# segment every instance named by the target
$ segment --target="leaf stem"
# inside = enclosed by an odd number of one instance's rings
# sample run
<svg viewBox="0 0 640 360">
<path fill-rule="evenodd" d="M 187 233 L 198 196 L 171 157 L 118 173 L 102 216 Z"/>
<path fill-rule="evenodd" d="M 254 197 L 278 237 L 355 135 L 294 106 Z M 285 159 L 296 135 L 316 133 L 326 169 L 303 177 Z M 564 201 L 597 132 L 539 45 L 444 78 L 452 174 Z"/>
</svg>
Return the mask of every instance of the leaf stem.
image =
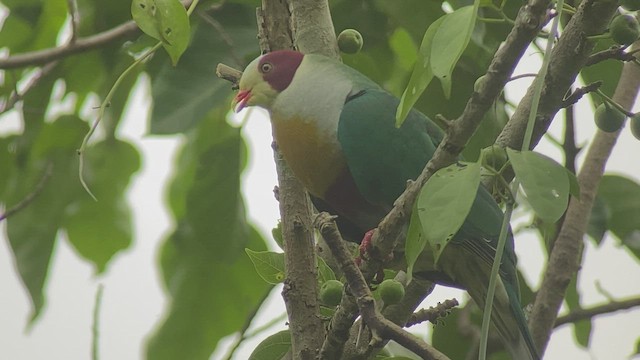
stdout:
<svg viewBox="0 0 640 360">
<path fill-rule="evenodd" d="M 479 349 L 479 360 L 486 360 L 491 314 L 495 291 L 496 286 L 499 274 L 499 270 L 507 238 L 508 228 L 513 210 L 514 203 L 517 198 L 517 192 L 520 185 L 519 179 L 515 178 L 512 185 L 513 202 L 507 202 L 494 260 L 492 267 L 483 316 Z M 542 65 L 537 77 L 534 81 L 534 91 L 531 108 L 521 149 L 524 151 L 529 150 L 531 143 L 533 132 L 545 77 L 547 73 L 550 61 L 553 44 L 558 32 L 558 27 L 562 12 L 561 10 L 553 20 L 547 42 Z M 557 8 L 564 9 L 564 0 L 558 0 Z"/>
</svg>

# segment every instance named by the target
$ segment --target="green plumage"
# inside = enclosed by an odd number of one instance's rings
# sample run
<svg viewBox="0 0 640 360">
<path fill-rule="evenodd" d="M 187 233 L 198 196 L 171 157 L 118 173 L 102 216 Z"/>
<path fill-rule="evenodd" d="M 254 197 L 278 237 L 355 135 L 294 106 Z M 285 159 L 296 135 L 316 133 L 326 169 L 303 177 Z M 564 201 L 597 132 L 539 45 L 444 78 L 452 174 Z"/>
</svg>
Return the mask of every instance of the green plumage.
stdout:
<svg viewBox="0 0 640 360">
<path fill-rule="evenodd" d="M 432 156 L 443 137 L 443 131 L 422 113 L 412 110 L 400 128 L 395 127 L 395 113 L 400 100 L 376 87 L 361 90 L 348 98 L 341 113 L 337 135 L 352 176 L 362 196 L 370 202 L 389 208 L 406 187 L 406 179 L 416 179 Z M 478 304 L 483 305 L 491 267 L 495 253 L 503 216 L 502 212 L 486 189 L 481 186 L 466 221 L 450 243 L 441 260 L 444 265 L 439 268 L 445 272 L 435 277 L 449 284 L 467 289 Z M 494 307 L 493 318 L 502 337 L 509 341 L 518 341 L 520 332 L 531 358 L 537 358 L 534 345 L 529 333 L 520 303 L 516 269 L 516 260 L 512 235 L 510 231 L 500 270 L 501 281 Z M 359 85 L 369 83 L 358 73 L 354 82 Z M 448 257 L 457 257 L 453 262 Z M 506 310 L 511 314 L 499 313 Z M 504 294 L 504 299 L 499 298 L 500 294 Z M 513 351 L 522 353 L 522 349 Z"/>
</svg>

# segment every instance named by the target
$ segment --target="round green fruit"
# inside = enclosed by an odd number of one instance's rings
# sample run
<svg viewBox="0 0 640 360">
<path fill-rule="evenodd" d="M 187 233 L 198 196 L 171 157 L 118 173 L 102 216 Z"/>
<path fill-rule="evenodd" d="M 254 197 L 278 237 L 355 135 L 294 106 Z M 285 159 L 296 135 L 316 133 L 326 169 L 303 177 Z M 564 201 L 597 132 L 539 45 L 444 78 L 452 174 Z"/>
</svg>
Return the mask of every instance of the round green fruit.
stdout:
<svg viewBox="0 0 640 360">
<path fill-rule="evenodd" d="M 359 52 L 362 48 L 363 44 L 363 38 L 361 34 L 357 30 L 353 29 L 345 29 L 339 34 L 337 39 L 339 50 L 344 53 L 349 54 L 355 54 Z"/>
<path fill-rule="evenodd" d="M 640 10 L 640 0 L 620 0 L 619 2 L 620 6 L 629 11 L 635 11 Z"/>
<path fill-rule="evenodd" d="M 631 132 L 636 139 L 640 140 L 640 113 L 635 113 L 630 119 L 630 124 Z"/>
<path fill-rule="evenodd" d="M 396 280 L 391 279 L 387 279 L 382 282 L 378 287 L 378 289 L 380 296 L 385 305 L 390 305 L 395 304 L 401 301 L 404 296 L 405 292 L 404 286 Z"/>
<path fill-rule="evenodd" d="M 486 74 L 477 78 L 475 82 L 474 83 L 474 91 L 479 93 L 482 88 L 482 83 L 485 79 L 486 78 Z"/>
<path fill-rule="evenodd" d="M 492 168 L 496 170 L 500 170 L 504 166 L 508 160 L 507 154 L 505 149 L 499 146 L 494 144 L 481 150 L 481 154 L 482 164 L 485 168 Z"/>
<path fill-rule="evenodd" d="M 594 115 L 595 122 L 599 129 L 605 132 L 614 132 L 620 129 L 626 117 L 623 113 L 609 104 L 603 103 L 596 108 Z"/>
<path fill-rule="evenodd" d="M 617 43 L 621 45 L 629 45 L 636 41 L 640 36 L 640 25 L 635 17 L 631 15 L 619 15 L 614 18 L 611 23 L 609 28 L 612 39 Z"/>
<path fill-rule="evenodd" d="M 325 305 L 330 307 L 334 307 L 340 304 L 342 297 L 344 285 L 340 281 L 336 280 L 328 280 L 321 286 L 319 295 L 321 303 Z"/>
</svg>

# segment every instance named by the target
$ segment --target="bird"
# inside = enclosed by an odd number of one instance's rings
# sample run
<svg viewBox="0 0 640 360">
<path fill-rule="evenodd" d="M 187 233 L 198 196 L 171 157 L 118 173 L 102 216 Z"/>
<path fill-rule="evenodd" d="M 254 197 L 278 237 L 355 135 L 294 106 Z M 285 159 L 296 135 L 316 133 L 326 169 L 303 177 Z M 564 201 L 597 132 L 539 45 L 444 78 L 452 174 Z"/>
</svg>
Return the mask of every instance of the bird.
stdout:
<svg viewBox="0 0 640 360">
<path fill-rule="evenodd" d="M 356 70 L 334 59 L 318 54 L 305 54 L 292 50 L 278 50 L 261 55 L 248 64 L 240 79 L 238 92 L 233 101 L 236 112 L 250 106 L 262 107 L 269 112 L 275 142 L 290 169 L 307 190 L 319 211 L 326 211 L 338 216 L 337 225 L 344 237 L 360 239 L 377 226 L 406 187 L 407 181 L 418 177 L 444 137 L 443 130 L 425 115 L 412 108 L 400 128 L 395 126 L 395 116 L 400 100 Z M 479 186 L 475 200 L 463 225 L 446 247 L 436 264 L 427 264 L 425 274 L 438 283 L 465 289 L 476 303 L 483 309 L 503 215 L 502 211 L 491 195 L 483 186 Z M 512 359 L 539 359 L 520 303 L 513 235 L 509 229 L 492 311 L 492 321 Z"/>
</svg>

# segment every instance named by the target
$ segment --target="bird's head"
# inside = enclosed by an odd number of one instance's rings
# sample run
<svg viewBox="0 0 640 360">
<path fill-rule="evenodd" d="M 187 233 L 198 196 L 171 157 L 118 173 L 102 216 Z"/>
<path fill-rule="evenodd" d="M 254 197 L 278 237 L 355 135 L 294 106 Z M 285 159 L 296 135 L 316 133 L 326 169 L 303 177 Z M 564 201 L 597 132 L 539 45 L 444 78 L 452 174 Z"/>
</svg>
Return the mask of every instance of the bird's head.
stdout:
<svg viewBox="0 0 640 360">
<path fill-rule="evenodd" d="M 268 53 L 253 60 L 245 69 L 239 83 L 239 91 L 234 100 L 235 111 L 237 112 L 248 106 L 258 106 L 269 109 L 277 96 L 289 86 L 304 56 L 302 53 L 288 50 L 281 50 Z"/>
</svg>

